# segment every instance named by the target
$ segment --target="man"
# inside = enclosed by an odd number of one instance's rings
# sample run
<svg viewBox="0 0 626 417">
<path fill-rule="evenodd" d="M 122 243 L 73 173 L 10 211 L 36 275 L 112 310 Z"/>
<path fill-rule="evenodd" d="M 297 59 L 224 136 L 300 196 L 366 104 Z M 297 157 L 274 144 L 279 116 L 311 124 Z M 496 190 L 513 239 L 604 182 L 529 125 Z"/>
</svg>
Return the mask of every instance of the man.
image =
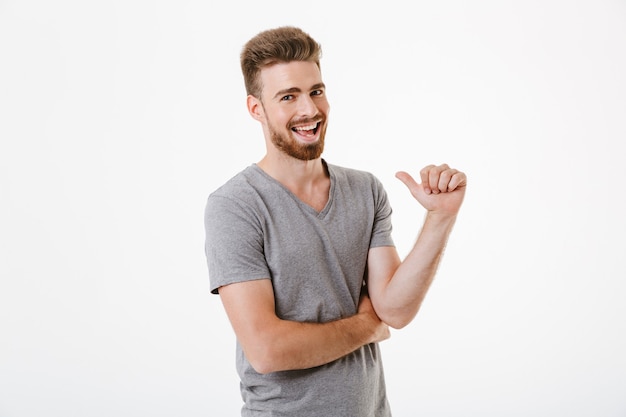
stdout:
<svg viewBox="0 0 626 417">
<path fill-rule="evenodd" d="M 307 34 L 295 27 L 283 27 L 259 33 L 244 46 L 241 56 L 249 114 L 262 125 L 267 152 L 258 163 L 250 165 L 209 196 L 205 214 L 207 258 L 212 292 L 219 294 L 237 338 L 237 369 L 241 380 L 242 416 L 336 417 L 390 416 L 379 344 L 390 336 L 389 327 L 402 328 L 414 318 L 435 274 L 447 240 L 463 200 L 466 183 L 466 174 L 444 165 L 422 168 L 419 184 L 405 171 L 396 175 L 428 212 L 415 246 L 402 263 L 391 239 L 391 209 L 381 183 L 370 173 L 335 166 L 322 159 L 329 108 L 320 69 L 321 47 Z"/>
</svg>

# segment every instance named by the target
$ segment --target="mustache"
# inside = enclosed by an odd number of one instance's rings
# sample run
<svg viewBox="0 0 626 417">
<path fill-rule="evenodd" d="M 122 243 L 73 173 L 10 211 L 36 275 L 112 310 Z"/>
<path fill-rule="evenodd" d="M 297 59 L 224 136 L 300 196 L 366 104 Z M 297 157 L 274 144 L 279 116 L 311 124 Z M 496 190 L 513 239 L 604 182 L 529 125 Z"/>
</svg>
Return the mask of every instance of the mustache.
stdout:
<svg viewBox="0 0 626 417">
<path fill-rule="evenodd" d="M 317 123 L 325 121 L 325 117 L 321 116 L 317 116 L 319 117 L 309 118 L 305 118 L 297 119 L 293 120 L 289 123 L 288 128 L 291 128 L 298 125 L 303 125 Z"/>
</svg>

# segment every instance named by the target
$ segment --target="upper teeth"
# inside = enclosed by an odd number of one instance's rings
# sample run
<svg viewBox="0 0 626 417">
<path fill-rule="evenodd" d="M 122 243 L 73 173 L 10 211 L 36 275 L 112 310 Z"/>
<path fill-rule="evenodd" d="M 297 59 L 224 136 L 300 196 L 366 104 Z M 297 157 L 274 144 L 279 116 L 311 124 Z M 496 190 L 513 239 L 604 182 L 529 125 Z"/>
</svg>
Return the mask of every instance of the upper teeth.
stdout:
<svg viewBox="0 0 626 417">
<path fill-rule="evenodd" d="M 315 129 L 315 128 L 317 125 L 317 123 L 313 123 L 315 124 L 308 125 L 306 126 L 294 127 L 295 130 L 301 131 L 306 130 L 310 130 Z"/>
</svg>

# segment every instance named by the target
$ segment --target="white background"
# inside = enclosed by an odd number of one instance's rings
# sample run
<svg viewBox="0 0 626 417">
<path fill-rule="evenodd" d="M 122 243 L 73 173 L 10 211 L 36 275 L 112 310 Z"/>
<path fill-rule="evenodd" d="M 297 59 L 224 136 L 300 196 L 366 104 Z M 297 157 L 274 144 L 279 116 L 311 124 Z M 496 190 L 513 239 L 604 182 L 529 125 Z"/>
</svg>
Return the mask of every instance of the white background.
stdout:
<svg viewBox="0 0 626 417">
<path fill-rule="evenodd" d="M 416 320 L 382 345 L 390 400 L 396 416 L 458 417 L 622 417 L 626 416 L 626 302 L 624 163 L 626 132 L 626 1 L 415 1 L 356 2 L 232 1 L 0 1 L 0 417 L 238 416 L 241 403 L 234 363 L 234 338 L 218 297 L 209 294 L 204 252 L 203 209 L 208 194 L 241 169 L 263 157 L 264 147 L 260 126 L 248 116 L 238 56 L 244 42 L 261 30 L 285 24 L 299 25 L 323 45 L 322 69 L 332 110 L 325 157 L 329 162 L 369 170 L 382 179 L 394 207 L 394 237 L 402 256 L 410 250 L 424 213 L 393 174 L 400 169 L 416 174 L 424 164 L 446 162 L 467 172 L 469 183 L 466 200 L 435 282 Z"/>
</svg>

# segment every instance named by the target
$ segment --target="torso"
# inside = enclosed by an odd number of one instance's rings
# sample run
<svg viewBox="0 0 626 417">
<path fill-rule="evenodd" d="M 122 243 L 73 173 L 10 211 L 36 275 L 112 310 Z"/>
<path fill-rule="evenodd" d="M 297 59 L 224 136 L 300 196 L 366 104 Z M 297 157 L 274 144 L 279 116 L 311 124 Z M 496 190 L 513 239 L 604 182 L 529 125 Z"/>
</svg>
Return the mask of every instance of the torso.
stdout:
<svg viewBox="0 0 626 417">
<path fill-rule="evenodd" d="M 315 186 L 313 191 L 309 193 L 299 191 L 286 186 L 290 191 L 304 203 L 308 205 L 312 208 L 319 213 L 324 209 L 328 202 L 329 198 L 330 184 L 330 179 L 326 177 L 322 184 Z"/>
</svg>

